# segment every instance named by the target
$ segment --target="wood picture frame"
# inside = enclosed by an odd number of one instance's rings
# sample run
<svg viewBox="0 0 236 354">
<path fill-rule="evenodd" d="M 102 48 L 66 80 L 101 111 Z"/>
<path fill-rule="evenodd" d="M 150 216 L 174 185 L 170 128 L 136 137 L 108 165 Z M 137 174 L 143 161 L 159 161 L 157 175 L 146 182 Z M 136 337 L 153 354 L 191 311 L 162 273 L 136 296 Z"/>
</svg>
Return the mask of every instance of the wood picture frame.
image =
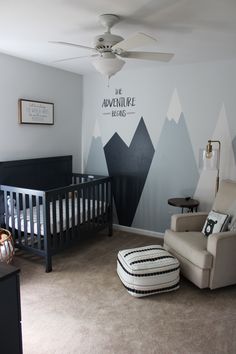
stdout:
<svg viewBox="0 0 236 354">
<path fill-rule="evenodd" d="M 54 104 L 49 102 L 38 101 L 25 99 L 19 99 L 18 101 L 19 113 L 19 123 L 22 124 L 27 124 L 48 125 L 53 125 L 54 123 Z"/>
</svg>

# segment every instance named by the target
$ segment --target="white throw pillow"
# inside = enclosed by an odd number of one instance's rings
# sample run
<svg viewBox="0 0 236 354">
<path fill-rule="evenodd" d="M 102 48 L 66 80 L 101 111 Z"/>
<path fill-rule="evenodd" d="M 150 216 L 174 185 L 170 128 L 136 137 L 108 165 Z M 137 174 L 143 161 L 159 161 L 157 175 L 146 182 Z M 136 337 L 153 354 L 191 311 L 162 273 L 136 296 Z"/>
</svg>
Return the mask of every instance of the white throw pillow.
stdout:
<svg viewBox="0 0 236 354">
<path fill-rule="evenodd" d="M 227 228 L 230 216 L 228 214 L 218 213 L 220 212 L 211 211 L 208 215 L 208 216 L 202 230 L 202 232 L 205 236 L 209 236 L 210 234 L 215 233 L 221 232 L 226 230 Z"/>
</svg>

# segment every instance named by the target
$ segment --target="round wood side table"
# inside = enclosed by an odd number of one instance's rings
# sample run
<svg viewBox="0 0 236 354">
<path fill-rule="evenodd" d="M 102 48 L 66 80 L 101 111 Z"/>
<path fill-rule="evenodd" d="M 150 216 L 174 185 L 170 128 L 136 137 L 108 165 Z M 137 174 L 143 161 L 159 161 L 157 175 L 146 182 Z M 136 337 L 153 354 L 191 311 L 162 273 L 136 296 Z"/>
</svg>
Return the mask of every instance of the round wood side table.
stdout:
<svg viewBox="0 0 236 354">
<path fill-rule="evenodd" d="M 198 207 L 199 205 L 199 201 L 196 200 L 191 198 L 170 198 L 172 199 L 168 199 L 168 204 L 172 206 L 182 208 L 182 213 L 185 208 L 188 209 L 188 212 L 197 212 Z"/>
</svg>

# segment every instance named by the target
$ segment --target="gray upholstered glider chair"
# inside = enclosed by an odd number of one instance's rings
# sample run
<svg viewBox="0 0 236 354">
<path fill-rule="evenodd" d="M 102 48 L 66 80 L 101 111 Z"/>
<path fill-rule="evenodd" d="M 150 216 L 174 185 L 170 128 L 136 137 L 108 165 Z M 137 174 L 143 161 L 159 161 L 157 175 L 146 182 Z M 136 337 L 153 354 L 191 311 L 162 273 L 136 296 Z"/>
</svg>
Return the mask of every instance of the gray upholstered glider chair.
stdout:
<svg viewBox="0 0 236 354">
<path fill-rule="evenodd" d="M 236 216 L 236 182 L 224 180 L 220 183 L 220 187 L 215 199 L 212 210 L 222 213 L 231 214 L 231 223 L 229 227 L 230 231 L 225 231 L 211 234 L 207 237 L 201 232 L 209 213 L 202 212 L 173 215 L 171 221 L 171 229 L 165 231 L 164 242 L 164 247 L 179 260 L 182 274 L 200 288 L 208 288 L 213 289 L 230 285 L 236 284 Z"/>
</svg>

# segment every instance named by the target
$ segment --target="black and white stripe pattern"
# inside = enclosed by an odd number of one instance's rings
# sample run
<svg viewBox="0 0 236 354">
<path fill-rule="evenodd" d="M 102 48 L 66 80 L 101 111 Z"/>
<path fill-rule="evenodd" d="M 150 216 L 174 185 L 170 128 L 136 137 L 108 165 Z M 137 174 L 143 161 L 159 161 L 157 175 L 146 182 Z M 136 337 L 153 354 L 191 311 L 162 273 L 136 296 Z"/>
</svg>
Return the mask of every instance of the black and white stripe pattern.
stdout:
<svg viewBox="0 0 236 354">
<path fill-rule="evenodd" d="M 145 251 L 159 250 L 163 249 L 159 247 L 154 247 L 152 248 L 144 248 L 136 249 L 125 254 L 124 257 L 126 257 L 131 254 L 136 253 L 143 253 Z"/>
<path fill-rule="evenodd" d="M 131 262 L 130 265 L 140 263 L 149 262 L 156 261 L 160 259 L 173 258 L 175 257 L 172 256 L 162 256 L 158 257 L 152 258 L 143 259 Z"/>
<path fill-rule="evenodd" d="M 124 286 L 131 295 L 135 294 L 136 297 L 138 297 L 150 295 L 160 293 L 167 292 L 171 291 L 176 290 L 179 288 L 179 282 L 178 280 L 175 284 L 168 287 L 158 288 L 160 289 L 144 290 L 139 290 L 132 288 L 130 288 L 128 287 L 123 284 Z"/>
<path fill-rule="evenodd" d="M 179 263 L 177 259 L 168 253 L 162 246 L 154 245 L 153 246 L 143 247 L 127 250 L 119 251 L 117 261 L 117 272 L 123 284 L 131 295 L 139 297 L 161 292 L 174 290 L 179 287 Z"/>
</svg>

